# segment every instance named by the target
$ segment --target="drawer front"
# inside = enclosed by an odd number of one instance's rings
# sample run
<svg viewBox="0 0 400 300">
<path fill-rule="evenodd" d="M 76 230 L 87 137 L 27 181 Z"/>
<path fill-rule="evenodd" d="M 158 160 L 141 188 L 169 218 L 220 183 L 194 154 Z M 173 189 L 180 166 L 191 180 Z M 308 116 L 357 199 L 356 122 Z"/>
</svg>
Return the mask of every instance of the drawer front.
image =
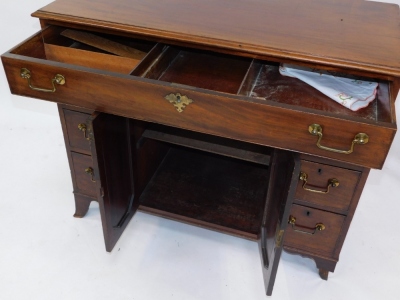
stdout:
<svg viewBox="0 0 400 300">
<path fill-rule="evenodd" d="M 373 168 L 381 168 L 395 134 L 395 125 L 390 123 L 371 124 L 358 122 L 355 118 L 341 118 L 310 112 L 298 106 L 292 106 L 264 100 L 215 92 L 126 75 L 90 69 L 11 53 L 6 53 L 2 58 L 12 93 L 86 108 L 102 112 L 124 116 L 234 139 L 336 159 Z M 354 145 L 354 153 L 346 155 L 317 148 L 317 136 L 309 134 L 309 124 L 321 124 L 323 131 L 322 144 L 329 147 L 348 150 L 357 133 L 367 133 L 370 141 L 364 145 Z M 65 77 L 65 85 L 56 85 L 56 91 L 51 93 L 34 90 L 28 86 L 27 79 L 21 78 L 21 68 L 30 69 L 32 83 L 39 87 L 51 87 L 51 82 L 57 73 Z M 194 101 L 180 112 L 166 99 L 167 95 L 179 93 Z"/>
<path fill-rule="evenodd" d="M 68 142 L 72 151 L 82 151 L 86 152 L 90 151 L 90 147 L 88 139 L 87 140 L 88 135 L 87 128 L 88 130 L 87 120 L 90 115 L 74 111 L 64 109 L 64 114 L 67 132 L 68 138 Z"/>
<path fill-rule="evenodd" d="M 96 184 L 93 178 L 94 174 L 93 165 L 91 156 L 86 155 L 73 152 L 71 152 L 71 155 L 73 167 L 73 177 L 75 182 L 76 192 L 89 196 L 93 197 L 97 197 L 96 192 Z"/>
<path fill-rule="evenodd" d="M 343 212 L 347 211 L 351 202 L 352 198 L 360 177 L 361 172 L 321 164 L 303 160 L 301 163 L 301 172 L 296 192 L 295 201 L 306 205 L 310 203 L 320 206 L 325 210 L 330 210 L 332 209 Z"/>
<path fill-rule="evenodd" d="M 291 210 L 290 216 L 295 218 L 294 225 L 288 224 L 287 231 L 286 231 L 284 243 L 287 246 L 328 257 L 332 256 L 336 246 L 345 217 L 340 215 L 306 207 L 294 204 Z M 323 224 L 324 230 L 315 229 L 318 224 Z"/>
</svg>

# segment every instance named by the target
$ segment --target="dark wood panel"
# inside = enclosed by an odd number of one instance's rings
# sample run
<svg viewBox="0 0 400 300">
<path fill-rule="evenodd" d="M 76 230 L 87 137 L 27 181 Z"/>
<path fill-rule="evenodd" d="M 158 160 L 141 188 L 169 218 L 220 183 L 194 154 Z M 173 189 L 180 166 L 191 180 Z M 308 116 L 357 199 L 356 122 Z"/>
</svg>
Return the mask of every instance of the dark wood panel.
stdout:
<svg viewBox="0 0 400 300">
<path fill-rule="evenodd" d="M 193 132 L 160 125 L 153 125 L 143 132 L 143 137 L 157 140 L 183 146 L 208 152 L 222 155 L 247 161 L 261 164 L 268 165 L 270 161 L 271 148 L 228 139 Z"/>
<path fill-rule="evenodd" d="M 140 205 L 138 209 L 139 211 L 153 215 L 176 221 L 194 226 L 219 232 L 246 239 L 253 241 L 259 240 L 259 235 L 236 229 L 197 219 L 178 214 L 176 214 L 162 210 L 157 209 L 143 205 Z"/>
<path fill-rule="evenodd" d="M 170 63 L 168 67 L 158 79 L 162 81 L 187 85 L 227 93 L 236 94 L 239 89 L 242 82 L 251 63 L 251 59 L 209 52 L 182 49 Z"/>
<path fill-rule="evenodd" d="M 345 219 L 345 216 L 306 207 L 294 204 L 291 210 L 290 215 L 296 218 L 296 225 L 295 229 L 305 231 L 306 233 L 296 232 L 289 224 L 285 237 L 285 245 L 289 247 L 300 249 L 327 257 L 333 257 L 338 239 Z M 321 223 L 325 225 L 325 230 L 321 231 L 316 230 L 315 234 L 306 234 L 313 232 L 317 223 Z"/>
<path fill-rule="evenodd" d="M 73 165 L 73 172 L 76 184 L 77 189 L 76 191 L 82 194 L 94 197 L 96 197 L 96 184 L 92 180 L 92 176 L 84 171 L 88 168 L 93 168 L 92 157 L 87 155 L 71 152 L 71 154 Z"/>
<path fill-rule="evenodd" d="M 132 149 L 136 144 L 132 141 L 130 132 L 131 128 L 129 119 L 112 115 L 95 113 L 92 117 L 90 132 L 91 142 L 91 148 L 95 173 L 95 177 L 98 193 L 97 195 L 100 209 L 106 248 L 109 253 L 112 250 L 132 217 L 135 213 L 139 204 L 139 199 L 135 198 L 133 171 Z"/>
<path fill-rule="evenodd" d="M 297 154 L 279 150 L 274 150 L 272 154 L 271 161 L 266 198 L 266 204 L 263 210 L 263 218 L 261 228 L 261 237 L 259 241 L 259 249 L 266 293 L 269 297 L 272 293 L 279 264 L 285 238 L 285 231 L 287 231 L 287 221 L 294 197 L 297 181 L 296 180 L 300 170 L 300 162 Z"/>
<path fill-rule="evenodd" d="M 148 1 L 130 0 L 121 0 L 110 2 L 106 0 L 67 0 L 54 2 L 33 14 L 38 18 L 76 23 L 99 27 L 109 27 L 123 31 L 157 37 L 161 36 L 172 40 L 185 41 L 192 44 L 201 44 L 256 54 L 260 53 L 323 64 L 332 65 L 396 75 L 400 76 L 400 64 L 396 50 L 400 48 L 399 23 L 399 9 L 397 5 L 359 0 L 328 0 L 324 1 L 310 0 L 300 2 L 292 0 L 270 1 L 257 1 L 231 0 L 228 5 L 225 1 L 214 1 L 200 2 L 195 0 L 165 1 L 152 0 Z"/>
<path fill-rule="evenodd" d="M 130 132 L 130 139 L 135 143 L 135 147 L 132 148 L 133 171 L 135 190 L 135 198 L 139 199 L 142 193 L 165 157 L 170 148 L 168 144 L 153 140 L 148 139 L 143 137 L 143 133 L 150 124 L 148 123 L 136 120 L 129 120 Z"/>
<path fill-rule="evenodd" d="M 140 199 L 141 204 L 145 206 L 170 213 L 237 230 L 247 232 L 253 235 L 258 235 L 261 225 L 262 209 L 265 199 L 265 192 L 267 180 L 267 168 L 262 166 L 225 157 L 193 150 L 173 147 L 168 154 L 160 167 L 143 193 Z"/>
<path fill-rule="evenodd" d="M 296 202 L 305 205 L 313 204 L 325 210 L 330 210 L 334 209 L 343 212 L 347 212 L 360 177 L 361 173 L 356 171 L 334 167 L 327 165 L 306 161 L 303 160 L 301 164 L 301 172 L 307 173 L 307 183 L 305 188 L 325 192 L 329 184 L 329 180 L 333 179 L 337 179 L 340 184 L 336 187 L 329 186 L 329 192 L 325 194 L 309 191 L 303 188 L 304 181 L 299 180 L 296 192 Z"/>
</svg>

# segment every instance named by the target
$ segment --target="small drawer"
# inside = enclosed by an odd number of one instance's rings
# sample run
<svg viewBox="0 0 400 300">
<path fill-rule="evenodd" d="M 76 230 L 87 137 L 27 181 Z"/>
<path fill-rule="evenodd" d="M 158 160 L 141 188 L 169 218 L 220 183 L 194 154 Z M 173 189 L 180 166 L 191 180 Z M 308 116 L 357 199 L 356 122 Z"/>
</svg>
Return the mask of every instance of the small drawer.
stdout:
<svg viewBox="0 0 400 300">
<path fill-rule="evenodd" d="M 284 241 L 285 246 L 299 249 L 313 253 L 322 255 L 326 257 L 331 257 L 335 249 L 345 217 L 341 215 L 310 208 L 294 204 L 292 208 L 288 222 L 289 222 L 285 236 Z M 294 222 L 290 223 L 291 217 Z"/>
<path fill-rule="evenodd" d="M 77 151 L 90 152 L 90 145 L 87 136 L 88 132 L 87 131 L 87 121 L 90 115 L 88 114 L 78 112 L 64 109 L 64 115 L 67 132 L 68 140 L 69 145 L 72 151 Z"/>
<path fill-rule="evenodd" d="M 91 156 L 86 155 L 73 152 L 71 152 L 72 161 L 73 165 L 73 176 L 75 183 L 75 191 L 82 194 L 93 197 L 96 197 L 96 184 L 93 178 L 94 176 L 94 171 L 92 165 L 93 165 Z"/>
<path fill-rule="evenodd" d="M 301 163 L 301 171 L 295 197 L 297 203 L 300 203 L 305 205 L 314 204 L 321 208 L 328 210 L 332 209 L 336 211 L 345 212 L 348 210 L 350 204 L 361 174 L 360 172 L 321 164 L 303 160 Z"/>
</svg>

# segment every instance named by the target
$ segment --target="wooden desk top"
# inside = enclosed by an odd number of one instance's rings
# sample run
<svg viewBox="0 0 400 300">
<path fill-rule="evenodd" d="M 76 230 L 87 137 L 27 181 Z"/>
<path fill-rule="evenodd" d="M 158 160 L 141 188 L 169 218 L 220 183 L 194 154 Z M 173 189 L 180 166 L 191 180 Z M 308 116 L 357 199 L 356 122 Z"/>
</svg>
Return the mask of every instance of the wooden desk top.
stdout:
<svg viewBox="0 0 400 300">
<path fill-rule="evenodd" d="M 353 69 L 400 76 L 400 17 L 398 5 L 357 0 L 183 0 L 57 0 L 32 15 L 44 19 L 109 28 L 179 41 L 184 41 L 254 54 L 261 54 L 281 58 L 291 59 Z"/>
</svg>

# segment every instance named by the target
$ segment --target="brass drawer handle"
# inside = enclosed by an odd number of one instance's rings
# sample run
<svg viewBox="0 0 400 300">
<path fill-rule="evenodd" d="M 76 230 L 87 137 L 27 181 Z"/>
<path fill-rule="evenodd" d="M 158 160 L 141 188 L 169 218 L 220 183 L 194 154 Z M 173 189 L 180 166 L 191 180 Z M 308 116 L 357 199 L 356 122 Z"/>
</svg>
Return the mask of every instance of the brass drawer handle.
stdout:
<svg viewBox="0 0 400 300">
<path fill-rule="evenodd" d="M 55 75 L 55 76 L 51 81 L 53 87 L 52 89 L 48 89 L 40 88 L 32 86 L 31 79 L 31 72 L 27 69 L 22 67 L 20 75 L 23 78 L 28 80 L 28 85 L 32 90 L 44 92 L 54 93 L 56 90 L 56 85 L 54 84 L 63 85 L 64 85 L 66 81 L 64 76 L 59 74 Z"/>
<path fill-rule="evenodd" d="M 305 234 L 314 235 L 316 232 L 325 230 L 326 228 L 326 226 L 322 223 L 317 223 L 314 228 L 306 227 L 307 226 L 296 225 L 296 218 L 292 216 L 289 217 L 289 222 L 287 223 L 291 224 L 292 227 L 295 232 L 303 233 Z M 300 230 L 295 228 L 298 227 L 306 229 L 313 230 L 313 232 L 311 232 Z"/>
<path fill-rule="evenodd" d="M 90 176 L 91 174 L 91 180 L 92 182 L 96 182 L 94 179 L 94 172 L 93 168 L 89 167 L 85 169 L 85 173 L 89 174 Z"/>
<path fill-rule="evenodd" d="M 87 128 L 86 124 L 82 123 L 78 124 L 78 129 L 83 132 L 84 137 L 86 140 L 90 140 L 90 139 L 87 135 Z"/>
<path fill-rule="evenodd" d="M 305 190 L 316 193 L 320 193 L 325 194 L 329 193 L 330 187 L 337 187 L 339 186 L 339 182 L 336 178 L 332 178 L 328 180 L 328 184 L 327 185 L 326 190 L 321 190 L 311 189 L 306 187 L 308 178 L 308 176 L 306 173 L 302 172 L 300 172 L 300 174 L 299 179 L 304 182 L 303 183 L 302 188 Z"/>
<path fill-rule="evenodd" d="M 317 145 L 318 148 L 329 151 L 337 153 L 345 154 L 349 154 L 353 152 L 355 143 L 356 144 L 363 145 L 368 143 L 369 139 L 368 135 L 364 133 L 360 133 L 356 134 L 352 142 L 351 146 L 349 150 L 340 150 L 328 147 L 321 145 L 321 141 L 323 136 L 322 129 L 322 127 L 318 124 L 311 124 L 308 129 L 310 134 L 318 136 Z"/>
</svg>

